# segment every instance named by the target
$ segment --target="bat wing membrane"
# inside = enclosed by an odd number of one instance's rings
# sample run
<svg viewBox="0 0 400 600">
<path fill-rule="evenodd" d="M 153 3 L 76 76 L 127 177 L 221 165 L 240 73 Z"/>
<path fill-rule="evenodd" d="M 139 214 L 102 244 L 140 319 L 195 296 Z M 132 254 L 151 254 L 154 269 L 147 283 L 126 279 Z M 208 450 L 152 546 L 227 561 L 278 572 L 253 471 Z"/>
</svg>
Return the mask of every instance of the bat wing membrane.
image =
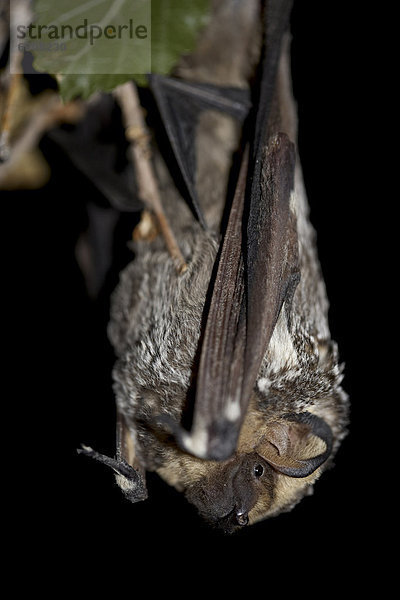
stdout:
<svg viewBox="0 0 400 600">
<path fill-rule="evenodd" d="M 283 304 L 290 304 L 299 276 L 296 229 L 293 215 L 290 210 L 290 199 L 294 176 L 294 146 L 285 134 L 277 134 L 270 139 L 265 151 L 259 194 L 252 197 L 246 232 L 243 223 L 248 152 L 245 153 L 222 247 L 203 339 L 197 382 L 195 407 L 191 434 L 180 430 L 178 440 L 184 449 L 200 457 L 216 460 L 228 459 L 234 452 L 256 378 Z"/>
<path fill-rule="evenodd" d="M 300 276 L 298 260 L 298 243 L 295 217 L 290 209 L 290 198 L 294 186 L 295 152 L 294 145 L 286 134 L 274 129 L 276 122 L 271 126 L 271 109 L 282 38 L 288 26 L 291 0 L 282 2 L 272 1 L 267 2 L 266 36 L 258 105 L 251 137 L 251 148 L 246 148 L 225 234 L 222 245 L 202 342 L 192 427 L 190 434 L 177 426 L 175 433 L 179 443 L 186 450 L 202 458 L 218 460 L 227 459 L 235 452 L 240 431 L 261 364 L 283 305 L 289 307 Z"/>
<path fill-rule="evenodd" d="M 205 110 L 216 110 L 229 115 L 241 121 L 245 119 L 251 106 L 249 90 L 231 87 L 222 87 L 205 83 L 191 82 L 175 78 L 152 74 L 149 78 L 150 87 L 154 95 L 172 149 L 179 167 L 188 195 L 189 202 L 196 217 L 203 227 L 207 230 L 207 225 L 202 211 L 198 201 L 195 182 L 196 174 L 196 162 L 195 147 L 196 127 L 199 115 Z"/>
</svg>

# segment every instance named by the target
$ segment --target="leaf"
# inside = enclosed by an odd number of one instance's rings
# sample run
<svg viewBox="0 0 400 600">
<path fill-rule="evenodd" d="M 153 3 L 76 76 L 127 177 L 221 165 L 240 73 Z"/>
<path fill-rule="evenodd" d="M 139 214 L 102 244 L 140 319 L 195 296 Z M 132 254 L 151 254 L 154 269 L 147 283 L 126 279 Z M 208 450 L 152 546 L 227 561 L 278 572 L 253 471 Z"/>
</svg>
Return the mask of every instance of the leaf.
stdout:
<svg viewBox="0 0 400 600">
<path fill-rule="evenodd" d="M 170 72 L 181 55 L 193 51 L 199 32 L 207 23 L 209 18 L 210 0 L 193 0 L 189 3 L 178 0 L 152 0 L 152 42 L 151 46 L 152 54 L 152 73 L 165 74 Z"/>
<path fill-rule="evenodd" d="M 83 74 L 79 75 L 73 74 L 62 75 L 57 77 L 59 85 L 59 90 L 64 102 L 68 102 L 80 96 L 84 101 L 97 92 L 110 92 L 118 86 L 133 78 L 131 75 L 123 75 L 101 74 L 93 75 Z"/>
<path fill-rule="evenodd" d="M 68 101 L 78 96 L 87 99 L 96 91 L 112 91 L 116 86 L 134 78 L 139 85 L 146 85 L 145 74 L 151 72 L 163 74 L 169 73 L 181 55 L 192 51 L 200 29 L 207 23 L 210 0 L 194 0 L 187 4 L 179 0 L 115 0 L 111 3 L 107 0 L 88 0 L 83 3 L 79 0 L 35 0 L 33 27 L 23 40 L 26 50 L 32 51 L 35 70 L 57 75 L 60 87 L 60 92 L 64 100 Z"/>
</svg>

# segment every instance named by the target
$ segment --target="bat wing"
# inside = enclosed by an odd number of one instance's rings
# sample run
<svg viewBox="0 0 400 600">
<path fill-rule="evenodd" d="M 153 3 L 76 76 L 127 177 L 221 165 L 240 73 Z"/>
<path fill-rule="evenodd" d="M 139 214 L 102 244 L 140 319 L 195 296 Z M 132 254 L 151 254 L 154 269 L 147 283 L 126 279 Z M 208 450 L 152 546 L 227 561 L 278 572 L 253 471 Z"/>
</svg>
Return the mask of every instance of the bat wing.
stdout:
<svg viewBox="0 0 400 600">
<path fill-rule="evenodd" d="M 247 320 L 247 334 L 244 383 L 242 393 L 249 397 L 280 312 L 284 303 L 289 309 L 293 295 L 300 278 L 300 271 L 298 259 L 298 241 L 295 215 L 290 210 L 291 193 L 294 187 L 295 153 L 294 145 L 283 132 L 271 136 L 263 152 L 261 176 L 258 187 L 251 197 L 247 228 L 246 264 Z"/>
<path fill-rule="evenodd" d="M 182 448 L 199 457 L 214 460 L 228 459 L 236 450 L 239 434 L 258 373 L 283 304 L 290 305 L 300 274 L 298 262 L 298 243 L 295 219 L 290 209 L 290 199 L 294 184 L 295 154 L 294 145 L 284 133 L 273 131 L 270 125 L 270 112 L 282 37 L 288 25 L 290 2 L 277 3 L 271 2 L 266 31 L 266 50 L 259 94 L 259 109 L 254 119 L 254 128 L 251 132 L 251 146 L 244 152 L 242 164 L 226 230 L 221 247 L 201 349 L 192 427 L 190 433 L 175 425 L 174 434 Z M 278 6 L 283 6 L 286 10 L 282 12 Z"/>
<path fill-rule="evenodd" d="M 87 178 L 110 205 L 120 212 L 136 212 L 143 209 L 143 205 L 137 194 L 134 170 L 126 155 L 128 146 L 120 117 L 119 110 L 113 97 L 109 94 L 101 94 L 91 99 L 88 103 L 88 108 L 83 118 L 75 126 L 60 126 L 53 129 L 47 134 L 47 138 L 61 149 L 76 168 Z"/>
<path fill-rule="evenodd" d="M 227 87 L 221 87 L 210 84 L 191 82 L 180 79 L 153 74 L 149 76 L 149 84 L 156 101 L 172 149 L 180 170 L 188 196 L 189 203 L 195 216 L 206 230 L 207 226 L 197 197 L 195 181 L 196 166 L 195 145 L 196 126 L 200 114 L 206 110 L 217 110 L 225 113 L 241 121 L 245 119 L 251 106 L 249 91 L 241 88 Z"/>
<path fill-rule="evenodd" d="M 285 134 L 279 133 L 270 139 L 264 153 L 262 174 L 259 184 L 262 190 L 257 202 L 253 201 L 246 228 L 244 230 L 246 175 L 248 158 L 245 152 L 220 256 L 202 343 L 192 428 L 190 433 L 176 426 L 174 434 L 182 448 L 199 457 L 216 460 L 226 459 L 234 452 L 256 378 L 283 304 L 290 305 L 299 278 L 297 233 L 293 216 L 290 210 L 290 196 L 293 185 L 295 160 L 293 144 Z"/>
</svg>

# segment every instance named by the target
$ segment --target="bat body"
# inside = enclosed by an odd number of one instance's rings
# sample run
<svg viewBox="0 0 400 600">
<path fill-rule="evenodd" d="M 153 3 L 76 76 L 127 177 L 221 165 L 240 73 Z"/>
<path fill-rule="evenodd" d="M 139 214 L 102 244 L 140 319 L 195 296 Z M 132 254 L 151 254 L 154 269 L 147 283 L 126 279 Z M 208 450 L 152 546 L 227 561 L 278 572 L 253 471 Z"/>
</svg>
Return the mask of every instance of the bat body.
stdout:
<svg viewBox="0 0 400 600">
<path fill-rule="evenodd" d="M 155 166 L 165 209 L 188 267 L 185 273 L 179 275 L 160 235 L 151 241 L 135 241 L 135 258 L 121 274 L 120 282 L 113 295 L 109 335 L 117 356 L 113 374 L 118 416 L 117 458 L 108 459 L 87 448 L 86 453 L 102 460 L 117 472 L 117 481 L 127 497 L 134 501 L 146 498 L 145 471 L 154 471 L 185 495 L 207 521 L 228 531 L 290 509 L 305 495 L 332 460 L 346 432 L 348 399 L 341 386 L 342 372 L 335 343 L 331 339 L 328 323 L 328 302 L 319 264 L 296 145 L 296 112 L 291 94 L 287 31 L 290 2 L 267 3 L 265 10 L 266 33 L 262 29 L 259 2 L 225 2 L 217 3 L 216 12 L 195 53 L 180 64 L 176 74 L 182 85 L 194 81 L 201 97 L 204 90 L 210 94 L 209 105 L 200 107 L 193 130 L 195 149 L 195 165 L 176 149 L 181 134 L 169 133 L 192 203 L 184 202 L 161 155 L 155 153 Z M 236 114 L 212 104 L 213 84 L 244 91 L 233 97 L 238 103 Z M 240 112 L 247 103 L 250 75 L 261 61 L 263 65 L 259 81 L 251 90 L 253 107 L 244 120 Z M 169 108 L 162 105 L 162 90 L 155 90 L 161 114 Z M 241 24 L 241 39 L 235 38 L 235 26 Z"/>
</svg>

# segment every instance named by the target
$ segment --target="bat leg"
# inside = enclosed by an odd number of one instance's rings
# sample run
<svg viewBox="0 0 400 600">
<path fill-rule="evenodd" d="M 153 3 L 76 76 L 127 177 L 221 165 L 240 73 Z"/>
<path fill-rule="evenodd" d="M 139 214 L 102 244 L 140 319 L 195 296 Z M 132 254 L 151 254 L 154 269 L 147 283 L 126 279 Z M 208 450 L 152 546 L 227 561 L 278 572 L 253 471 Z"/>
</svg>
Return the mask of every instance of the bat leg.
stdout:
<svg viewBox="0 0 400 600">
<path fill-rule="evenodd" d="M 187 200 L 194 215 L 203 227 L 207 230 L 207 225 L 198 200 L 195 183 L 196 179 L 196 158 L 195 151 L 196 125 L 201 112 L 209 110 L 216 110 L 229 115 L 237 119 L 241 122 L 246 118 L 251 106 L 249 90 L 235 87 L 222 87 L 209 84 L 190 82 L 180 79 L 153 74 L 149 76 L 149 85 L 155 99 L 176 161 L 179 167 L 188 196 Z"/>
<path fill-rule="evenodd" d="M 98 461 L 113 469 L 115 473 L 116 481 L 124 495 L 130 502 L 134 503 L 145 500 L 148 496 L 145 478 L 145 471 L 141 467 L 137 467 L 137 460 L 132 437 L 128 429 L 122 416 L 118 412 L 117 423 L 117 443 L 116 458 L 112 458 L 97 452 L 90 447 L 82 445 L 82 448 L 77 450 L 78 453 L 85 455 Z"/>
<path fill-rule="evenodd" d="M 147 490 L 145 481 L 141 472 L 133 468 L 124 459 L 115 459 L 99 453 L 90 447 L 82 445 L 82 448 L 77 450 L 78 453 L 85 455 L 98 461 L 113 469 L 116 474 L 116 480 L 124 495 L 128 500 L 134 503 L 147 499 Z"/>
</svg>

